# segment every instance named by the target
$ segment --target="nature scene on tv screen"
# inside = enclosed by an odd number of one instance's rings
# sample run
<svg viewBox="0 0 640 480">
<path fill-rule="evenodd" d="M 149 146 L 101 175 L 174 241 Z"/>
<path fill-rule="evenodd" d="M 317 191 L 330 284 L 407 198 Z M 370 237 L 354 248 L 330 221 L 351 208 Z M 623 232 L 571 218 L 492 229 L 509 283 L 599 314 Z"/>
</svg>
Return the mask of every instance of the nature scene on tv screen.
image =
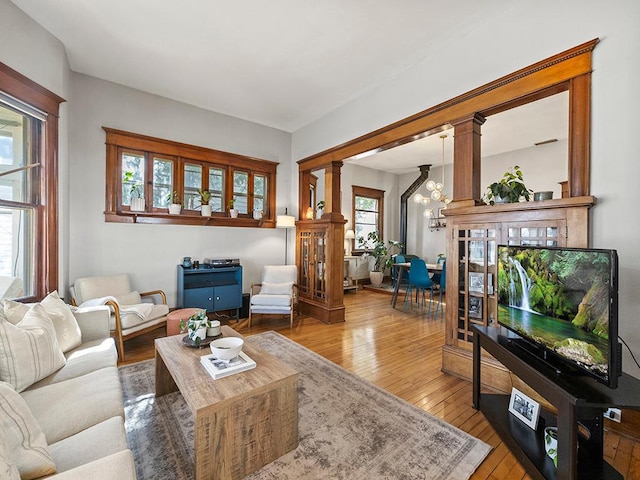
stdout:
<svg viewBox="0 0 640 480">
<path fill-rule="evenodd" d="M 498 277 L 498 319 L 501 324 L 521 335 L 544 345 L 549 349 L 570 360 L 593 374 L 606 378 L 608 374 L 608 349 L 611 260 L 608 252 L 538 249 L 515 247 L 504 247 L 499 250 Z"/>
</svg>

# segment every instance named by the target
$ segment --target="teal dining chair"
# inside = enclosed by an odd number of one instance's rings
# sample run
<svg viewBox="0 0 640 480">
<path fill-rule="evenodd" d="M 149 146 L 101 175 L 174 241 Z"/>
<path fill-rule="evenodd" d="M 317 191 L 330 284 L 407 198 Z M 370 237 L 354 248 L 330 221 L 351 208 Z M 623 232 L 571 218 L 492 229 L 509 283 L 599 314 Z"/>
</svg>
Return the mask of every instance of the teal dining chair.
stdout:
<svg viewBox="0 0 640 480">
<path fill-rule="evenodd" d="M 438 315 L 438 311 L 440 308 L 444 316 L 444 311 L 442 301 L 443 296 L 446 292 L 446 259 L 442 264 L 442 271 L 440 274 L 438 292 L 438 302 L 436 306 L 435 315 L 436 319 Z"/>
<path fill-rule="evenodd" d="M 428 289 L 430 292 L 429 305 L 427 315 L 428 317 L 430 314 L 430 310 L 434 292 L 434 285 L 430 278 L 426 264 L 424 260 L 419 258 L 412 258 L 409 273 L 409 282 L 405 297 L 404 311 L 406 312 L 407 303 L 411 300 L 411 307 L 413 304 L 412 291 L 415 287 L 416 291 L 417 301 L 421 293 L 421 303 L 422 309 L 424 309 L 425 297 L 425 293 Z"/>
</svg>

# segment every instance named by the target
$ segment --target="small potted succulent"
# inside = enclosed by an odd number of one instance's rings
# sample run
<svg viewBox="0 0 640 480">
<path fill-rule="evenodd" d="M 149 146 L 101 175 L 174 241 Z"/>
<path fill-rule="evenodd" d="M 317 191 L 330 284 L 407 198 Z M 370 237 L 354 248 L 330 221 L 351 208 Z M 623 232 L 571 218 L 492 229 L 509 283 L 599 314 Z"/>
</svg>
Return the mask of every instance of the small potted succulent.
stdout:
<svg viewBox="0 0 640 480">
<path fill-rule="evenodd" d="M 180 214 L 182 206 L 179 196 L 176 190 L 166 196 L 169 203 L 169 214 L 174 214 L 172 215 Z"/>
<path fill-rule="evenodd" d="M 230 217 L 235 218 L 239 217 L 238 216 L 238 209 L 237 211 L 234 207 L 235 203 L 235 199 L 230 199 L 228 203 L 228 205 Z"/>
<path fill-rule="evenodd" d="M 206 310 L 202 309 L 195 314 L 190 316 L 186 322 L 181 318 L 179 326 L 181 333 L 187 332 L 188 338 L 192 340 L 196 346 L 199 346 L 202 340 L 206 338 L 207 329 L 211 326 L 208 318 L 206 314 Z"/>
<path fill-rule="evenodd" d="M 201 216 L 211 216 L 212 212 L 212 208 L 209 202 L 211 197 L 211 193 L 207 190 L 197 190 L 200 197 L 201 209 Z"/>
<path fill-rule="evenodd" d="M 325 201 L 324 200 L 320 200 L 322 201 L 317 202 L 316 208 L 317 214 L 316 213 L 316 218 L 319 219 L 321 218 L 324 212 L 325 205 Z"/>
<path fill-rule="evenodd" d="M 130 211 L 145 211 L 145 201 L 143 197 L 143 185 L 139 182 L 135 182 L 134 176 L 134 172 L 130 171 L 126 171 L 124 175 L 123 182 L 131 185 L 130 190 Z"/>
<path fill-rule="evenodd" d="M 524 197 L 525 201 L 529 201 L 533 191 L 527 188 L 523 180 L 523 174 L 519 166 L 515 166 L 508 169 L 504 174 L 501 180 L 490 184 L 487 188 L 485 203 L 493 205 L 497 203 L 516 203 L 520 201 L 520 198 Z"/>
</svg>

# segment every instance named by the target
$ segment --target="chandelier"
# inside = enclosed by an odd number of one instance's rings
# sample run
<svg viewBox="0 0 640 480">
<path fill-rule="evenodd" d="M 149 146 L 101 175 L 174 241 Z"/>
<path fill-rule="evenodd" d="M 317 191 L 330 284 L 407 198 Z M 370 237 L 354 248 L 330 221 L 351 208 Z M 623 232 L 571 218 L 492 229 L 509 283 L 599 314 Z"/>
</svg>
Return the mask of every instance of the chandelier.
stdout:
<svg viewBox="0 0 640 480">
<path fill-rule="evenodd" d="M 433 180 L 429 180 L 426 184 L 428 195 L 424 197 L 422 194 L 418 193 L 414 195 L 413 199 L 415 203 L 431 207 L 424 211 L 424 216 L 431 221 L 435 218 L 440 218 L 434 211 L 434 209 L 440 210 L 441 208 L 445 208 L 452 200 L 443 192 L 444 188 L 445 156 L 445 139 L 448 135 L 444 134 L 439 136 L 442 140 L 442 167 L 441 165 L 442 178 L 442 182 L 436 182 Z M 440 205 L 445 205 L 442 207 L 438 208 Z"/>
</svg>

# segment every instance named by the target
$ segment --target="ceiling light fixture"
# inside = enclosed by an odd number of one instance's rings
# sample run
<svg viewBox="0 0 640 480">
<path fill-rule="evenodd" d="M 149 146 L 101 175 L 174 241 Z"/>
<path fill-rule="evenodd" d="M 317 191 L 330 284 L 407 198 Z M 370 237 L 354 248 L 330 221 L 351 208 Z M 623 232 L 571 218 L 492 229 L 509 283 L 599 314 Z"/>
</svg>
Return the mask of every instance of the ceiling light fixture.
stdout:
<svg viewBox="0 0 640 480">
<path fill-rule="evenodd" d="M 444 134 L 439 136 L 442 140 L 442 163 L 441 167 L 442 175 L 442 182 L 436 182 L 433 180 L 429 180 L 426 184 L 426 188 L 429 193 L 428 196 L 424 196 L 418 193 L 413 198 L 414 202 L 427 206 L 428 204 L 432 206 L 424 212 L 425 218 L 430 219 L 435 218 L 434 207 L 437 207 L 437 203 L 434 205 L 431 205 L 431 202 L 443 203 L 445 208 L 452 200 L 443 192 L 444 188 L 445 160 L 445 140 L 448 135 Z"/>
</svg>

